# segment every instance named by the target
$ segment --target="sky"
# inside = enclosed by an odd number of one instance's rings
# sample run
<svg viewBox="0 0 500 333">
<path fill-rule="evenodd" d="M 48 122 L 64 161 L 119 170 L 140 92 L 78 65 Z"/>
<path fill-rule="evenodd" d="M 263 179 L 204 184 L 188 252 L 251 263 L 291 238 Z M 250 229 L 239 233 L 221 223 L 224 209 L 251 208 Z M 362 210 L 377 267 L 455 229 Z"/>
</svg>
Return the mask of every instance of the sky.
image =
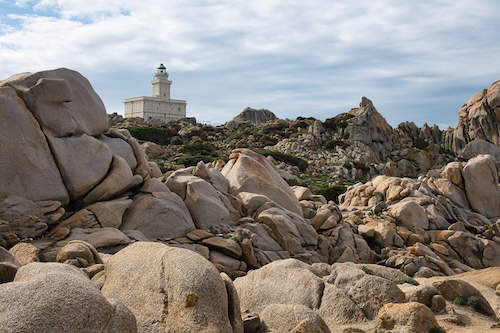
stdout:
<svg viewBox="0 0 500 333">
<path fill-rule="evenodd" d="M 362 96 L 369 97 L 392 126 L 410 120 L 420 126 L 425 122 L 444 128 L 457 125 L 457 110 L 473 95 L 500 78 L 500 0 L 429 0 L 411 1 L 389 0 L 217 0 L 0 0 L 0 79 L 21 72 L 31 72 L 61 67 L 77 70 L 88 78 L 106 106 L 108 113 L 117 112 L 123 114 L 123 100 L 130 97 L 151 95 L 151 79 L 160 62 L 165 64 L 172 80 L 172 98 L 188 100 L 187 113 L 200 121 L 217 124 L 227 121 L 247 107 L 270 109 L 280 118 L 313 117 L 322 120 L 357 107 Z"/>
</svg>

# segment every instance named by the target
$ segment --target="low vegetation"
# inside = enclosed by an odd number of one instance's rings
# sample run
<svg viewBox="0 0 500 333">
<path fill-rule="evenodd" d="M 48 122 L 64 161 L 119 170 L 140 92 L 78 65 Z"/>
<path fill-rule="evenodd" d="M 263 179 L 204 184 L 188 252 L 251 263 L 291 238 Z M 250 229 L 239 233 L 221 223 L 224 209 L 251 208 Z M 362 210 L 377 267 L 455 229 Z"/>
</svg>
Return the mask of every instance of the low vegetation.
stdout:
<svg viewBox="0 0 500 333">
<path fill-rule="evenodd" d="M 346 128 L 348 124 L 348 120 L 354 117 L 354 116 L 348 113 L 343 113 L 341 114 L 340 114 L 335 117 L 326 119 L 323 123 L 323 127 L 324 127 L 328 130 L 332 131 L 336 131 L 341 130 Z"/>
<path fill-rule="evenodd" d="M 138 127 L 133 128 L 128 128 L 131 135 L 137 139 L 145 141 L 150 141 L 156 143 L 160 145 L 166 145 L 170 144 L 171 138 L 177 135 L 177 131 L 170 127 L 165 128 L 151 127 L 144 127 L 142 128 Z"/>
<path fill-rule="evenodd" d="M 404 278 L 402 281 L 401 280 L 399 284 L 406 284 L 404 283 L 410 284 L 416 286 L 420 285 L 419 284 L 417 281 L 409 277 Z"/>
<path fill-rule="evenodd" d="M 324 148 L 328 150 L 334 150 L 337 148 L 335 147 L 345 148 L 349 145 L 348 144 L 341 140 L 330 140 L 324 144 Z"/>
<path fill-rule="evenodd" d="M 199 161 L 203 161 L 205 163 L 209 163 L 218 159 L 219 159 L 219 155 L 217 151 L 216 147 L 211 144 L 207 143 L 200 142 L 184 144 L 178 151 L 183 155 L 174 159 L 176 164 L 181 164 L 187 167 L 190 166 L 195 166 Z"/>
<path fill-rule="evenodd" d="M 274 158 L 275 160 L 283 162 L 298 167 L 300 171 L 304 172 L 308 167 L 308 162 L 300 158 L 290 155 L 275 151 L 273 151 L 262 149 L 257 150 L 257 152 L 264 156 L 270 156 Z"/>
<path fill-rule="evenodd" d="M 373 271 L 367 267 L 363 265 L 362 267 L 361 265 L 361 270 L 366 274 L 371 275 L 375 275 Z"/>
<path fill-rule="evenodd" d="M 298 185 L 303 186 L 310 188 L 313 193 L 317 194 L 322 195 L 329 201 L 333 201 L 338 203 L 338 197 L 347 191 L 347 184 L 329 184 L 329 174 L 324 173 L 313 176 L 303 177 L 299 179 Z"/>
<path fill-rule="evenodd" d="M 454 298 L 453 303 L 453 304 L 463 306 L 467 304 L 467 299 L 463 296 L 458 296 Z"/>
</svg>

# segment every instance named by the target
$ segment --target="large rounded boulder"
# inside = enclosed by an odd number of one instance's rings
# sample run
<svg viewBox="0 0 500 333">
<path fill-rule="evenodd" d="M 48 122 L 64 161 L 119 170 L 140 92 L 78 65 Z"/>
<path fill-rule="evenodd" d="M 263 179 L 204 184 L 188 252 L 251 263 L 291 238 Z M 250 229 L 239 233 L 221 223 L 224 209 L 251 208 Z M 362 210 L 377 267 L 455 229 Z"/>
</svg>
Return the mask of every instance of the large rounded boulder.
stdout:
<svg viewBox="0 0 500 333">
<path fill-rule="evenodd" d="M 490 155 L 480 155 L 468 161 L 463 170 L 463 174 L 467 198 L 473 210 L 490 218 L 500 216 L 500 191 L 498 185 L 498 174 L 495 159 Z"/>
<path fill-rule="evenodd" d="M 58 137 L 86 134 L 92 136 L 100 135 L 108 129 L 108 120 L 104 105 L 88 80 L 78 72 L 65 68 L 58 69 L 20 75 L 6 79 L 2 84 L 13 87 L 21 97 L 31 111 L 39 121 L 45 133 Z"/>
<path fill-rule="evenodd" d="M 170 247 L 160 243 L 144 242 L 137 242 L 116 253 L 107 261 L 105 266 L 106 280 L 102 288 L 102 292 L 106 297 L 120 300 L 133 312 L 137 319 L 139 332 L 157 333 L 164 332 L 176 332 L 233 333 L 231 322 L 239 322 L 230 316 L 229 304 L 234 304 L 235 300 L 228 300 L 228 295 L 225 284 L 218 272 L 212 264 L 201 256 L 189 250 Z"/>
<path fill-rule="evenodd" d="M 257 270 L 251 271 L 245 276 L 236 279 L 234 283 L 240 297 L 240 302 L 242 311 L 260 312 L 268 305 L 275 304 L 293 304 L 306 306 L 311 309 L 318 309 L 320 305 L 324 286 L 322 279 L 314 274 L 310 266 L 296 259 L 288 259 L 275 261 Z"/>
<path fill-rule="evenodd" d="M 113 332 L 133 333 L 137 332 L 136 322 L 132 313 L 121 303 L 113 300 L 109 301 L 105 299 L 91 281 L 78 269 L 70 265 L 55 263 L 32 263 L 19 268 L 14 281 L 0 285 L 0 332 L 13 333 L 21 332 L 25 333 L 92 332 L 115 333 Z"/>
</svg>

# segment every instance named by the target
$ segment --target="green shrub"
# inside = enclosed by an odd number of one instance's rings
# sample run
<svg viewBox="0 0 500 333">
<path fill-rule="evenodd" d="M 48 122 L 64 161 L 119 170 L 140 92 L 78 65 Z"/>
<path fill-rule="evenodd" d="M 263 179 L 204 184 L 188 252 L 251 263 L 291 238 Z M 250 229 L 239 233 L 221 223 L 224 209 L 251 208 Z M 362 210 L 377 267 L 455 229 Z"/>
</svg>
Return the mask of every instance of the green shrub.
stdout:
<svg viewBox="0 0 500 333">
<path fill-rule="evenodd" d="M 232 129 L 230 133 L 227 138 L 229 140 L 239 140 L 244 138 L 249 135 L 253 134 L 254 128 L 251 124 L 245 123 L 239 123 L 237 127 Z"/>
<path fill-rule="evenodd" d="M 284 122 L 276 122 L 278 123 L 274 123 L 262 125 L 261 130 L 264 134 L 281 134 L 287 127 L 288 129 L 288 124 Z"/>
<path fill-rule="evenodd" d="M 299 185 L 304 186 L 309 188 L 314 192 L 316 192 L 318 188 L 324 187 L 326 182 L 328 182 L 329 176 L 328 174 L 324 173 L 319 173 L 321 174 L 311 175 L 303 175 L 304 178 L 300 178 Z"/>
<path fill-rule="evenodd" d="M 297 129 L 299 127 L 304 129 L 309 127 L 309 123 L 303 119 L 298 119 L 300 118 L 300 116 L 294 124 L 292 124 L 292 128 Z"/>
<path fill-rule="evenodd" d="M 160 145 L 168 145 L 172 137 L 177 135 L 177 131 L 175 129 L 169 128 L 143 127 L 145 128 L 130 128 L 129 131 L 134 138 L 145 141 L 150 141 L 156 143 Z"/>
<path fill-rule="evenodd" d="M 226 234 L 220 234 L 220 237 L 226 239 L 230 239 L 238 243 L 240 245 L 242 240 L 240 236 L 232 234 L 233 233 L 228 233 Z"/>
<path fill-rule="evenodd" d="M 407 283 L 415 286 L 417 286 L 420 284 L 417 281 L 409 277 L 407 277 L 402 280 L 401 280 L 399 284 L 403 284 Z"/>
<path fill-rule="evenodd" d="M 436 327 L 432 327 L 429 331 L 429 333 L 445 333 L 445 330 L 442 328 L 438 326 Z"/>
<path fill-rule="evenodd" d="M 357 211 L 354 213 L 358 218 L 363 219 L 365 217 L 364 214 L 365 213 L 361 211 Z"/>
<path fill-rule="evenodd" d="M 275 138 L 268 135 L 256 135 L 257 146 L 258 148 L 262 148 L 268 146 L 273 146 L 279 142 L 279 140 Z"/>
<path fill-rule="evenodd" d="M 347 191 L 347 186 L 343 185 L 333 185 L 331 186 L 326 186 L 318 188 L 314 193 L 321 195 L 323 195 L 327 201 L 333 201 L 337 203 L 338 203 L 338 198 L 339 196 Z"/>
<path fill-rule="evenodd" d="M 366 274 L 371 275 L 375 275 L 373 271 L 367 267 L 363 265 L 362 267 L 361 265 L 361 270 Z"/>
<path fill-rule="evenodd" d="M 333 201 L 338 203 L 338 196 L 346 192 L 347 190 L 347 186 L 343 184 L 328 185 L 329 181 L 329 174 L 325 173 L 321 173 L 313 176 L 311 175 L 303 175 L 299 180 L 298 185 L 308 187 L 313 193 L 317 194 L 322 195 L 329 201 Z"/>
<path fill-rule="evenodd" d="M 308 162 L 300 158 L 290 155 L 275 151 L 266 150 L 262 149 L 260 149 L 256 152 L 264 156 L 272 156 L 275 160 L 284 162 L 291 165 L 297 166 L 302 172 L 306 170 L 308 167 Z"/>
<path fill-rule="evenodd" d="M 476 308 L 480 306 L 480 299 L 476 296 L 469 296 L 467 299 L 467 304 L 470 306 L 474 306 L 472 307 Z"/>
<path fill-rule="evenodd" d="M 231 238 L 231 239 L 239 244 L 241 244 L 242 239 L 240 239 L 242 238 L 238 236 L 234 236 L 232 237 Z"/>
<path fill-rule="evenodd" d="M 343 113 L 331 118 L 326 119 L 323 125 L 326 129 L 333 131 L 335 131 L 339 129 L 343 129 L 347 127 L 348 123 L 347 122 L 348 120 L 354 117 L 354 116 L 348 113 Z"/>
<path fill-rule="evenodd" d="M 415 148 L 419 149 L 424 150 L 427 148 L 428 144 L 425 139 L 418 137 L 414 140 L 414 144 Z"/>
<path fill-rule="evenodd" d="M 192 143 L 186 144 L 178 150 L 184 155 L 175 159 L 176 164 L 182 164 L 186 166 L 195 166 L 200 161 L 207 163 L 211 162 L 218 159 L 218 154 L 216 148 L 212 144 L 201 142 L 196 142 Z"/>
<path fill-rule="evenodd" d="M 156 162 L 163 174 L 164 173 L 165 173 L 171 170 L 171 169 L 166 166 L 165 165 L 164 161 L 162 160 L 156 160 Z"/>
<path fill-rule="evenodd" d="M 341 140 L 331 140 L 324 144 L 325 149 L 332 150 L 336 150 L 334 149 L 338 146 L 342 148 L 345 148 L 349 145 Z"/>
<path fill-rule="evenodd" d="M 459 305 L 463 306 L 467 304 L 467 299 L 465 297 L 461 296 L 458 296 L 453 300 L 453 304 L 458 305 Z"/>
<path fill-rule="evenodd" d="M 199 163 L 198 162 L 202 161 L 205 163 L 209 163 L 214 161 L 218 158 L 212 156 L 202 155 L 193 155 L 191 156 L 185 156 L 178 158 L 174 160 L 176 164 L 181 164 L 187 167 L 191 166 L 195 166 Z"/>
<path fill-rule="evenodd" d="M 197 142 L 195 143 L 190 143 L 183 146 L 180 150 L 182 153 L 186 153 L 202 155 L 211 155 L 215 153 L 216 153 L 216 148 L 212 145 L 208 143 Z"/>
</svg>

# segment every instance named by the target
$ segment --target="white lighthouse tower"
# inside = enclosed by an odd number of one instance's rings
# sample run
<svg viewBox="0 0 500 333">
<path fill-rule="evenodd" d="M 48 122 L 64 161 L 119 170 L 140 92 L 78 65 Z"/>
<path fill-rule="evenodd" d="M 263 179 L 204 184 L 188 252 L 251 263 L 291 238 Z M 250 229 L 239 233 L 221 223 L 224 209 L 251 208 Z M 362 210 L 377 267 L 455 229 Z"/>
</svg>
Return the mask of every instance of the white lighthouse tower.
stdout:
<svg viewBox="0 0 500 333">
<path fill-rule="evenodd" d="M 144 96 L 129 98 L 124 101 L 124 114 L 125 118 L 131 118 L 140 117 L 147 121 L 154 120 L 158 120 L 165 123 L 186 117 L 186 100 L 181 100 L 171 99 L 171 88 L 172 82 L 169 78 L 169 75 L 166 68 L 163 64 L 161 64 L 155 71 L 152 82 L 152 96 L 150 97 Z"/>
<path fill-rule="evenodd" d="M 161 63 L 156 72 L 152 81 L 152 97 L 160 97 L 170 99 L 170 89 L 172 81 L 168 79 L 169 76 L 165 66 Z"/>
</svg>

